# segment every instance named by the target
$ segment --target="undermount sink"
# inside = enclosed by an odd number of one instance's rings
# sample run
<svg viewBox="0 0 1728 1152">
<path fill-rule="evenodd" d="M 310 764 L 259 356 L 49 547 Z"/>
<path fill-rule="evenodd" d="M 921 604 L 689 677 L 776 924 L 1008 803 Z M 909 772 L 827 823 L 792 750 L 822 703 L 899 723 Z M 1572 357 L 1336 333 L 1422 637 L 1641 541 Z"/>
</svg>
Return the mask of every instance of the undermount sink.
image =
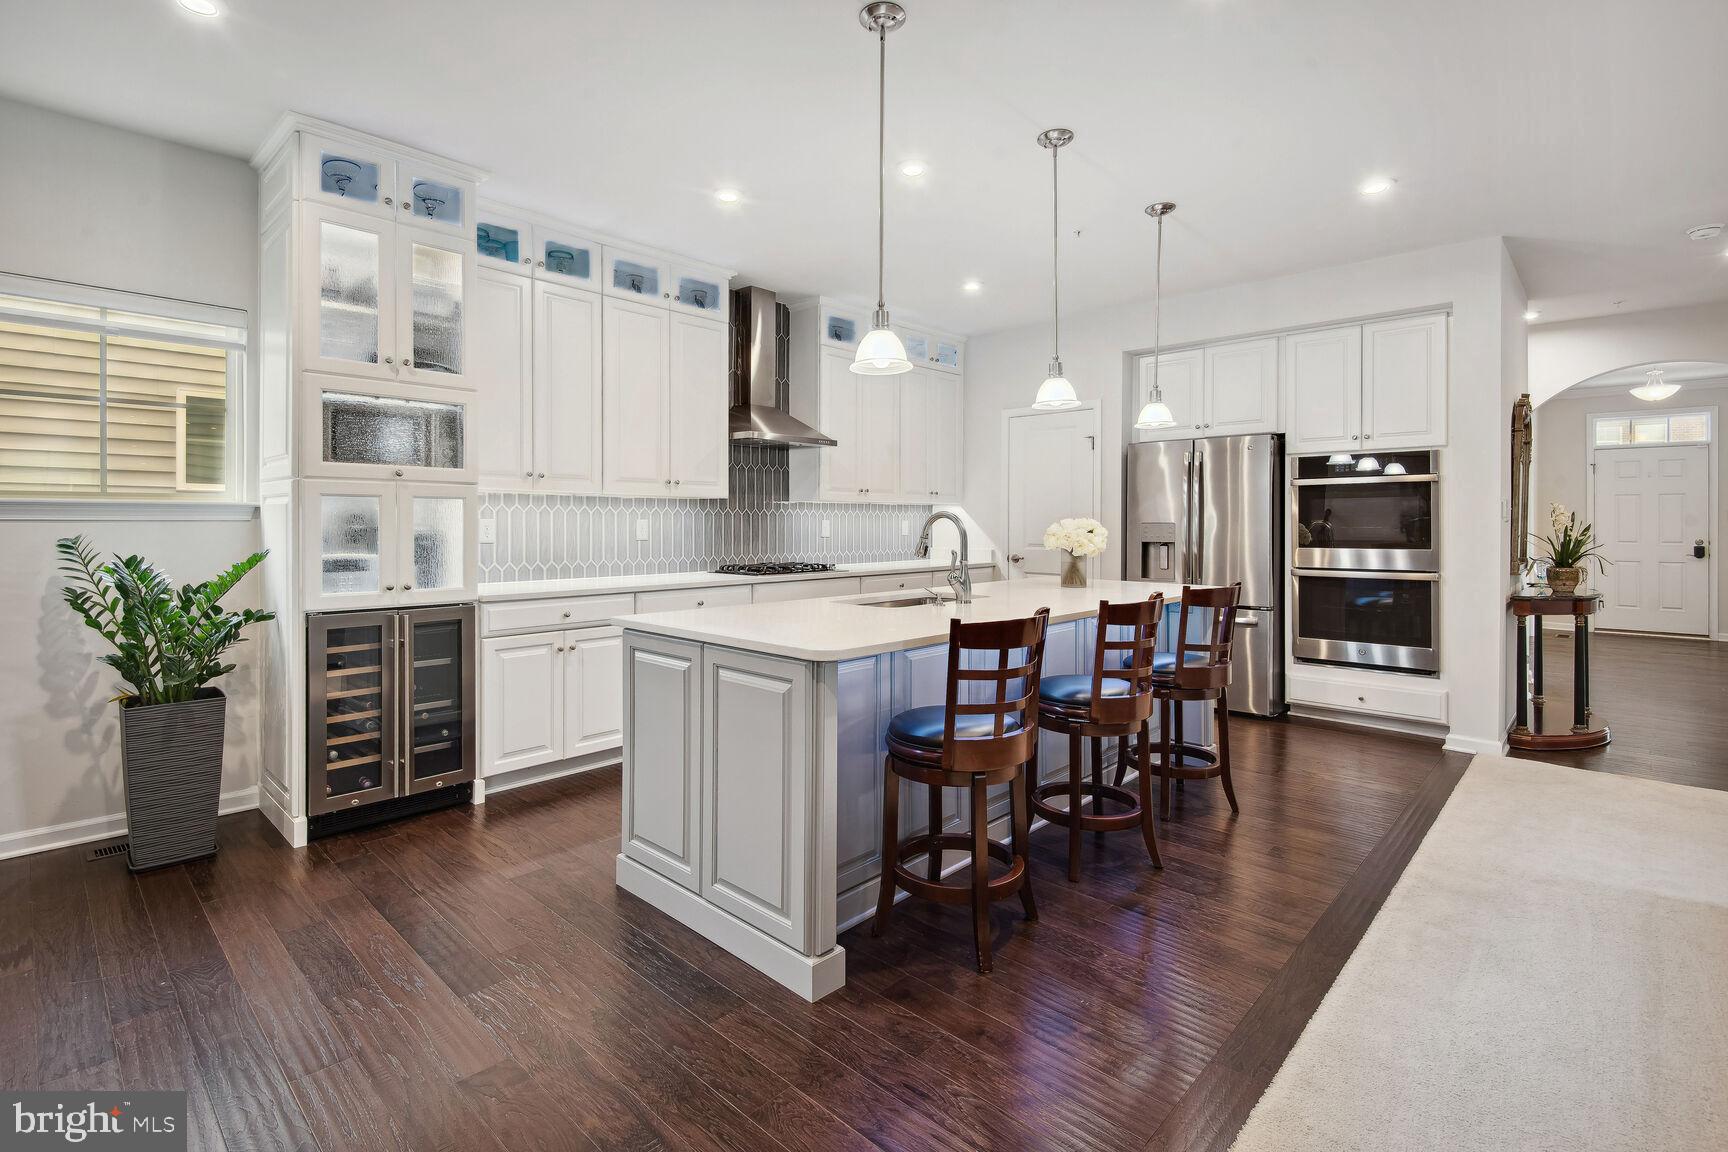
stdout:
<svg viewBox="0 0 1728 1152">
<path fill-rule="evenodd" d="M 882 599 L 853 601 L 861 606 L 900 608 L 918 606 L 929 606 L 953 603 L 955 598 L 948 596 L 942 596 L 932 593 L 913 594 Z"/>
</svg>

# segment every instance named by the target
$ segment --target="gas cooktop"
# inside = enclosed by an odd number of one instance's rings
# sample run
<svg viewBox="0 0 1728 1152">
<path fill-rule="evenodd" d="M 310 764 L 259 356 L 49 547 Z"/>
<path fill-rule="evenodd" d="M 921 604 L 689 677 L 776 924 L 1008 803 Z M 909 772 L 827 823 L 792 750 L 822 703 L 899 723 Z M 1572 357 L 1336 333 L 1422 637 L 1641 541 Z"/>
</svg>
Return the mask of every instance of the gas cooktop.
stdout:
<svg viewBox="0 0 1728 1152">
<path fill-rule="evenodd" d="M 764 563 L 732 564 L 722 565 L 715 570 L 717 574 L 748 576 L 768 576 L 825 572 L 833 570 L 834 565 L 828 564 L 801 562 L 768 562 Z"/>
</svg>

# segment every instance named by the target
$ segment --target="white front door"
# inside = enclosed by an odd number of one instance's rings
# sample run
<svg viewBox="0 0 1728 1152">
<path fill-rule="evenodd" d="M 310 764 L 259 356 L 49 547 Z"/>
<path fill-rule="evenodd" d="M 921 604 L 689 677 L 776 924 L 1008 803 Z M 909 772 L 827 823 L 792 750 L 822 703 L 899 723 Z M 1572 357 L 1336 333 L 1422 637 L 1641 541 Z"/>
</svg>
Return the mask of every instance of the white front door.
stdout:
<svg viewBox="0 0 1728 1152">
<path fill-rule="evenodd" d="M 1609 565 L 1598 581 L 1605 600 L 1597 624 L 1605 628 L 1703 635 L 1708 631 L 1709 561 L 1694 556 L 1694 548 L 1709 536 L 1708 447 L 1702 444 L 1597 449 L 1595 456 L 1595 531 Z"/>
<path fill-rule="evenodd" d="M 1081 408 L 1060 411 L 1019 414 L 1008 417 L 1007 453 L 1008 533 L 1007 547 L 1011 563 L 1022 573 L 1054 575 L 1060 572 L 1065 554 L 1042 547 L 1044 529 L 1063 517 L 1096 517 L 1098 513 L 1097 452 L 1098 424 L 1096 409 Z"/>
</svg>

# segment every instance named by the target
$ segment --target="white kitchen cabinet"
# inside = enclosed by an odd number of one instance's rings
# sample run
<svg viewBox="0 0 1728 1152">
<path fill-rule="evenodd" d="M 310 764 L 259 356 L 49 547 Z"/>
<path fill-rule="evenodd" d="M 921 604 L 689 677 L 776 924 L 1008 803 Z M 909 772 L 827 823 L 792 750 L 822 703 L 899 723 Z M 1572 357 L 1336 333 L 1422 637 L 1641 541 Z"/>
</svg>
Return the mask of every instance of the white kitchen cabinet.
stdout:
<svg viewBox="0 0 1728 1152">
<path fill-rule="evenodd" d="M 471 424 L 471 442 L 478 457 L 481 484 L 492 490 L 511 490 L 532 487 L 535 477 L 534 406 L 534 283 L 527 277 L 484 264 L 478 270 L 471 300 L 470 325 L 472 342 L 470 376 L 478 403 Z"/>
<path fill-rule="evenodd" d="M 304 596 L 308 609 L 324 611 L 460 601 L 475 598 L 477 587 L 476 547 L 478 507 L 472 486 L 459 484 L 414 484 L 380 481 L 317 480 L 303 482 L 301 544 Z"/>
<path fill-rule="evenodd" d="M 896 488 L 910 501 L 922 502 L 935 494 L 935 481 L 932 476 L 934 433 L 938 400 L 934 385 L 937 374 L 928 368 L 919 367 L 896 378 L 900 383 L 899 477 Z"/>
<path fill-rule="evenodd" d="M 572 493 L 598 492 L 602 479 L 603 442 L 602 349 L 603 331 L 602 298 L 596 293 L 538 281 L 533 286 L 533 336 L 531 430 L 535 489 Z"/>
<path fill-rule="evenodd" d="M 962 378 L 958 373 L 939 372 L 930 377 L 934 399 L 929 446 L 932 499 L 937 502 L 959 502 L 962 491 L 962 467 L 964 444 Z"/>
<path fill-rule="evenodd" d="M 482 776 L 533 767 L 563 759 L 565 743 L 564 634 L 554 632 L 482 640 Z"/>
<path fill-rule="evenodd" d="M 1284 372 L 1289 385 L 1289 408 L 1286 422 L 1288 451 L 1293 454 L 1350 451 L 1359 446 L 1361 426 L 1361 326 L 1349 326 L 1291 334 L 1283 339 Z"/>
<path fill-rule="evenodd" d="M 671 478 L 667 457 L 668 400 L 670 372 L 670 315 L 663 307 L 645 302 L 608 298 L 603 302 L 603 407 L 604 413 L 603 490 L 612 495 L 671 496 Z"/>
<path fill-rule="evenodd" d="M 1278 385 L 1278 339 L 1264 338 L 1205 347 L 1205 401 L 1201 435 L 1217 436 L 1276 432 L 1279 426 Z"/>
<path fill-rule="evenodd" d="M 750 584 L 717 586 L 702 586 L 691 588 L 641 592 L 636 595 L 636 613 L 692 610 L 703 607 L 748 604 L 752 601 Z"/>
<path fill-rule="evenodd" d="M 752 587 L 752 599 L 753 603 L 780 602 L 854 594 L 860 591 L 860 579 L 855 577 L 828 577 L 802 580 L 776 580 L 759 583 Z"/>
<path fill-rule="evenodd" d="M 855 375 L 858 381 L 859 438 L 862 449 L 860 472 L 863 499 L 868 502 L 898 501 L 900 497 L 900 460 L 902 454 L 900 412 L 901 387 L 899 376 Z"/>
<path fill-rule="evenodd" d="M 1158 429 L 1139 429 L 1134 432 L 1141 441 L 1191 438 L 1203 433 L 1204 410 L 1205 349 L 1197 348 L 1157 356 L 1158 382 L 1162 396 L 1175 419 L 1175 426 Z M 1143 407 L 1152 394 L 1154 357 L 1149 355 L 1139 358 L 1137 366 L 1138 385 L 1137 404 Z"/>
<path fill-rule="evenodd" d="M 728 493 L 729 427 L 729 323 L 676 312 L 670 318 L 670 352 L 667 409 L 668 464 L 674 496 L 681 498 L 724 498 Z"/>
<path fill-rule="evenodd" d="M 628 735 L 622 806 L 622 832 L 625 850 L 631 858 L 690 890 L 700 891 L 699 854 L 701 819 L 702 646 L 693 643 L 645 635 L 632 635 L 624 641 L 624 674 L 626 682 L 624 726 Z"/>
<path fill-rule="evenodd" d="M 1444 446 L 1447 434 L 1448 318 L 1444 313 L 1367 323 L 1362 328 L 1362 443 L 1365 450 L 1387 450 Z"/>
<path fill-rule="evenodd" d="M 1448 316 L 1429 314 L 1296 334 L 1284 338 L 1284 364 L 1289 381 L 1288 448 L 1292 453 L 1384 451 L 1443 446 L 1447 435 Z"/>
<path fill-rule="evenodd" d="M 562 635 L 563 726 L 564 732 L 563 755 L 567 758 L 618 748 L 622 743 L 622 697 L 623 647 L 621 630 L 616 626 L 567 632 Z"/>
</svg>

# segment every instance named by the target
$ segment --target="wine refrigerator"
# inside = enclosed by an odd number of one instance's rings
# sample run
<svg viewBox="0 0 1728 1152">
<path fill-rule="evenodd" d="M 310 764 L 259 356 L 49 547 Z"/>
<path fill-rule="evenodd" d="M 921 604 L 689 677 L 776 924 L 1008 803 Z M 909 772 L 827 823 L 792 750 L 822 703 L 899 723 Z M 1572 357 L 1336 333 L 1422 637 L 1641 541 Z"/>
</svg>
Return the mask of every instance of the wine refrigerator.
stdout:
<svg viewBox="0 0 1728 1152">
<path fill-rule="evenodd" d="M 477 761 L 475 608 L 470 606 L 316 614 L 307 616 L 308 718 L 307 810 L 313 837 L 470 799 Z"/>
</svg>

